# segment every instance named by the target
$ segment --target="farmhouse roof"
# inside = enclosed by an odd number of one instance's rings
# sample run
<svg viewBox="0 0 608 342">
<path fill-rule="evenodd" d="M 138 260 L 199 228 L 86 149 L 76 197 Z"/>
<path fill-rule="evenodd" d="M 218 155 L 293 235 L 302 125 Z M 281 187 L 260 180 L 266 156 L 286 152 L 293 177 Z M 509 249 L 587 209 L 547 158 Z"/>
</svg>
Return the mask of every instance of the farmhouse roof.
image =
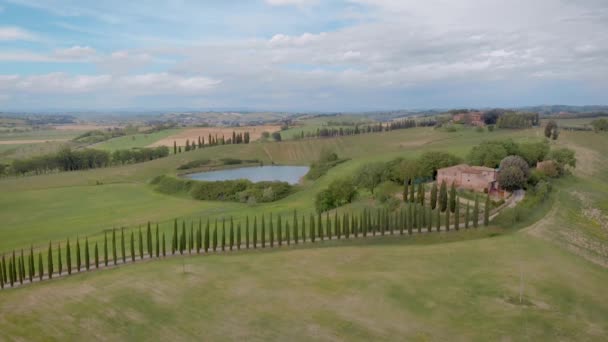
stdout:
<svg viewBox="0 0 608 342">
<path fill-rule="evenodd" d="M 491 171 L 495 171 L 495 169 L 487 167 L 481 166 L 471 166 L 467 164 L 459 164 L 453 166 L 440 169 L 438 170 L 441 171 L 445 171 L 452 170 L 459 171 L 463 173 L 479 174 L 479 173 Z"/>
</svg>

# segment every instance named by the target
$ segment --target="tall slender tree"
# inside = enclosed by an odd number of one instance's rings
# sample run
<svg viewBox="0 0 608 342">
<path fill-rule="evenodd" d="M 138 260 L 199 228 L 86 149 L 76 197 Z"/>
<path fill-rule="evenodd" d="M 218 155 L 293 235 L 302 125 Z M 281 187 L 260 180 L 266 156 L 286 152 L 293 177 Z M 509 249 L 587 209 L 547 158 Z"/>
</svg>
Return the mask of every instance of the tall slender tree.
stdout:
<svg viewBox="0 0 608 342">
<path fill-rule="evenodd" d="M 441 217 L 440 212 L 441 214 L 440 206 L 436 206 L 435 213 L 436 211 L 436 216 L 435 214 L 436 220 L 436 229 L 438 233 L 441 229 Z"/>
<path fill-rule="evenodd" d="M 283 235 L 282 228 L 281 214 L 277 215 L 277 235 L 278 245 L 280 246 L 282 245 Z"/>
<path fill-rule="evenodd" d="M 57 253 L 58 253 L 57 257 L 58 273 L 61 277 L 63 271 L 62 258 L 61 246 L 59 242 L 58 244 Z M 22 259 L 23 257 L 23 249 L 22 251 Z"/>
<path fill-rule="evenodd" d="M 310 230 L 309 235 L 312 243 L 315 243 L 316 233 L 314 217 L 311 213 L 310 218 Z"/>
<path fill-rule="evenodd" d="M 404 202 L 408 202 L 408 196 L 409 192 L 408 187 L 408 179 L 405 179 L 404 182 L 402 196 Z"/>
<path fill-rule="evenodd" d="M 456 198 L 455 202 L 455 206 L 454 221 L 455 219 L 454 229 L 458 231 L 460 227 L 460 212 L 459 208 L 460 206 L 458 198 Z"/>
<path fill-rule="evenodd" d="M 465 230 L 469 228 L 470 214 L 470 206 L 468 200 L 467 202 L 465 214 L 464 223 Z"/>
<path fill-rule="evenodd" d="M 76 261 L 77 271 L 80 272 L 81 270 L 82 263 L 81 260 L 81 253 L 79 239 L 77 235 L 76 246 Z"/>
<path fill-rule="evenodd" d="M 139 227 L 138 232 L 139 252 L 140 260 L 143 260 L 144 256 L 144 247 L 143 236 L 142 232 L 141 227 Z"/>
<path fill-rule="evenodd" d="M 449 201 L 449 208 L 452 213 L 455 213 L 456 205 L 456 191 L 455 184 L 453 181 L 450 188 Z"/>
<path fill-rule="evenodd" d="M 446 211 L 445 210 L 446 224 L 446 231 L 449 231 L 450 229 L 450 210 L 448 207 Z"/>
<path fill-rule="evenodd" d="M 226 238 L 226 233 L 225 218 L 222 218 L 222 222 L 221 241 L 221 250 L 224 251 L 225 249 L 226 241 L 225 236 Z"/>
<path fill-rule="evenodd" d="M 177 219 L 174 219 L 173 233 L 172 240 L 172 246 L 171 251 L 172 255 L 174 255 L 178 248 L 178 244 Z"/>
<path fill-rule="evenodd" d="M 162 236 L 162 256 L 165 257 L 166 257 L 166 247 L 165 234 L 163 231 Z"/>
<path fill-rule="evenodd" d="M 107 236 L 107 232 L 104 231 L 104 263 L 107 268 L 108 265 L 108 249 Z"/>
<path fill-rule="evenodd" d="M 43 280 L 44 272 L 44 268 L 43 261 L 42 252 L 39 252 L 38 257 L 38 266 L 39 280 L 41 281 Z"/>
<path fill-rule="evenodd" d="M 66 263 L 68 275 L 71 275 L 72 270 L 71 251 L 69 239 L 67 239 L 66 246 Z"/>
<path fill-rule="evenodd" d="M 269 222 L 270 244 L 271 249 L 274 245 L 274 227 L 273 222 L 272 213 L 270 213 L 269 218 Z"/>
<path fill-rule="evenodd" d="M 479 215 L 479 200 L 477 194 L 475 197 L 475 202 L 474 204 L 472 217 L 473 221 L 473 227 L 476 228 L 478 227 Z"/>
<path fill-rule="evenodd" d="M 419 183 L 418 190 L 418 197 L 417 199 L 420 204 L 420 205 L 424 206 L 425 202 L 425 192 L 424 185 L 423 183 Z"/>
<path fill-rule="evenodd" d="M 113 261 L 114 265 L 117 265 L 117 255 L 116 236 L 116 230 L 114 227 L 112 230 L 112 249 Z"/>
<path fill-rule="evenodd" d="M 90 257 L 89 248 L 88 237 L 85 237 L 85 267 L 87 271 L 90 269 Z"/>
<path fill-rule="evenodd" d="M 252 237 L 253 241 L 253 248 L 256 249 L 257 247 L 258 236 L 257 225 L 257 216 L 254 216 L 253 227 Z"/>
<path fill-rule="evenodd" d="M 230 219 L 229 242 L 229 250 L 232 250 L 233 248 L 235 236 L 234 235 L 234 224 L 232 216 Z"/>
<path fill-rule="evenodd" d="M 204 249 L 205 253 L 208 253 L 209 248 L 210 244 L 209 237 L 210 239 L 210 221 L 208 217 L 205 229 L 204 244 Z"/>
<path fill-rule="evenodd" d="M 189 233 L 188 248 L 188 253 L 191 254 L 193 249 L 194 249 L 194 226 L 193 221 L 191 221 L 190 234 Z"/>
<path fill-rule="evenodd" d="M 484 226 L 488 226 L 489 225 L 490 209 L 491 211 L 490 199 L 489 195 L 487 195 L 484 207 Z"/>
<path fill-rule="evenodd" d="M 122 263 L 125 264 L 126 262 L 126 246 L 124 232 L 124 227 L 121 227 L 121 251 Z"/>
<path fill-rule="evenodd" d="M 152 236 L 151 225 L 149 221 L 148 220 L 146 234 L 147 250 L 148 256 L 151 258 L 153 255 L 153 247 Z"/>
<path fill-rule="evenodd" d="M 435 209 L 437 205 L 437 193 L 438 191 L 437 184 L 438 183 L 434 182 L 431 189 L 431 194 L 430 203 L 431 209 Z"/>
<path fill-rule="evenodd" d="M 245 227 L 245 237 L 246 249 L 249 249 L 250 247 L 250 233 L 249 222 L 249 218 L 250 217 L 246 216 Z"/>
<path fill-rule="evenodd" d="M 213 252 L 216 252 L 218 244 L 218 223 L 216 218 L 215 222 L 214 229 L 212 236 L 212 248 Z"/>
<path fill-rule="evenodd" d="M 288 220 L 286 220 L 285 223 L 285 238 L 287 245 L 290 245 L 290 239 L 291 235 L 290 230 L 290 226 Z"/>
<path fill-rule="evenodd" d="M 236 242 L 237 250 L 240 250 L 241 244 L 241 222 L 239 222 L 237 223 L 237 227 Z"/>
<path fill-rule="evenodd" d="M 160 256 L 160 245 L 159 226 L 157 222 L 155 232 L 155 245 L 156 257 L 159 258 Z"/>
<path fill-rule="evenodd" d="M 184 255 L 183 254 L 186 248 L 186 229 L 185 220 L 183 220 L 182 223 L 182 229 L 179 241 L 179 249 L 180 255 Z"/>
<path fill-rule="evenodd" d="M 321 215 L 319 212 L 317 219 L 317 236 L 321 242 L 324 238 L 323 229 L 323 227 Z"/>
<path fill-rule="evenodd" d="M 95 242 L 94 252 L 95 264 L 96 269 L 100 268 L 99 267 L 99 257 L 98 244 L 99 243 Z"/>
<path fill-rule="evenodd" d="M 306 243 L 306 224 L 305 215 L 302 215 L 302 219 L 301 238 L 303 243 Z"/>
<path fill-rule="evenodd" d="M 35 275 L 35 269 L 34 262 L 35 254 L 34 256 L 33 246 L 30 247 L 29 267 L 29 280 L 31 284 Z M 0 266 L 0 270 L 1 272 L 1 268 Z M 1 279 L 1 274 L 0 277 Z"/>
<path fill-rule="evenodd" d="M 439 205 L 442 212 L 446 210 L 447 209 L 448 201 L 447 190 L 447 186 L 445 180 L 441 183 L 439 194 Z"/>
<path fill-rule="evenodd" d="M 52 279 L 53 273 L 54 272 L 53 267 L 53 259 L 52 246 L 51 242 L 49 242 L 48 255 L 47 265 L 48 271 L 48 278 L 51 279 Z"/>
<path fill-rule="evenodd" d="M 135 239 L 133 230 L 131 230 L 130 243 L 130 254 L 132 262 L 135 262 Z"/>
</svg>

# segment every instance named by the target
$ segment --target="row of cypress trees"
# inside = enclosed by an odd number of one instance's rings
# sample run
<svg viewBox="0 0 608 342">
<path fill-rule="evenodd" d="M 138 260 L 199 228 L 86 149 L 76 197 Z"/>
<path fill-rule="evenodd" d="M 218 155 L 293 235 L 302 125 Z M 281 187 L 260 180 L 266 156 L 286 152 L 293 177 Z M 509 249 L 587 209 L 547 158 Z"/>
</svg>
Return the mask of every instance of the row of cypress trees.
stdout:
<svg viewBox="0 0 608 342">
<path fill-rule="evenodd" d="M 27 256 L 22 249 L 19 255 L 14 250 L 8 258 L 4 255 L 0 261 L 0 288 L 46 278 L 50 279 L 55 275 L 69 274 L 121 263 L 133 262 L 147 258 L 157 258 L 179 254 L 207 253 L 220 251 L 263 248 L 335 239 L 345 239 L 390 234 L 412 234 L 414 230 L 418 232 L 440 230 L 443 225 L 448 232 L 451 228 L 458 230 L 462 227 L 460 220 L 460 204 L 456 199 L 454 218 L 450 218 L 450 210 L 446 210 L 442 215 L 439 205 L 434 209 L 419 202 L 411 203 L 397 211 L 364 209 L 359 215 L 352 213 L 339 215 L 337 211 L 333 214 L 298 216 L 295 210 L 290 220 L 284 218 L 279 214 L 274 220 L 272 215 L 262 215 L 260 221 L 256 215 L 251 221 L 247 216 L 244 222 L 234 222 L 233 218 L 204 222 L 200 218 L 197 225 L 191 221 L 188 228 L 185 221 L 174 220 L 169 252 L 166 245 L 165 232 L 160 232 L 158 223 L 153 231 L 149 222 L 144 233 L 141 228 L 132 231 L 127 235 L 124 228 L 104 233 L 102 247 L 96 241 L 92 246 L 86 237 L 82 246 L 80 238 L 76 238 L 75 245 L 67 238 L 64 250 L 59 242 L 54 250 L 50 242 L 46 255 L 46 270 L 42 250 L 36 255 L 32 246 Z M 479 201 L 476 197 L 473 209 L 467 204 L 464 216 L 464 228 L 467 229 L 472 219 L 473 227 L 477 228 L 479 220 Z M 487 197 L 484 212 L 483 224 L 488 226 L 490 206 Z M 127 243 L 130 249 L 127 254 Z"/>
</svg>

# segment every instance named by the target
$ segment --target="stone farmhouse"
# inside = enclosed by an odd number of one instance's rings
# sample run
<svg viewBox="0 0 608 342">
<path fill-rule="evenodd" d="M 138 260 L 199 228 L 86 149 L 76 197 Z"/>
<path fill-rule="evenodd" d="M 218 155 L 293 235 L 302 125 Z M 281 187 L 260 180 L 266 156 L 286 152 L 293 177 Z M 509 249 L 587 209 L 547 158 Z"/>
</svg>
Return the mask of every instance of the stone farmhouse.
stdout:
<svg viewBox="0 0 608 342">
<path fill-rule="evenodd" d="M 475 126 L 483 126 L 485 125 L 484 120 L 484 113 L 482 112 L 471 112 L 467 113 L 454 114 L 453 119 L 452 117 L 453 122 L 467 124 Z"/>
<path fill-rule="evenodd" d="M 437 181 L 439 185 L 444 181 L 449 186 L 453 184 L 458 188 L 474 190 L 474 191 L 488 193 L 500 193 L 497 180 L 498 172 L 496 169 L 479 166 L 472 166 L 465 164 L 459 164 L 450 167 L 439 169 L 437 172 Z"/>
</svg>

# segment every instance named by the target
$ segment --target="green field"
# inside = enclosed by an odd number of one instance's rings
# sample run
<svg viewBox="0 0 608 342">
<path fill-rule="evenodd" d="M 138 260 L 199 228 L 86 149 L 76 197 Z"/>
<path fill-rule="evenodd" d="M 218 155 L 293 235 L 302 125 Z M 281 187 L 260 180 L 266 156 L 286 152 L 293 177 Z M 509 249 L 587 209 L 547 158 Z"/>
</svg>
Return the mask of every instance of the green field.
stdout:
<svg viewBox="0 0 608 342">
<path fill-rule="evenodd" d="M 159 140 L 180 132 L 183 129 L 169 129 L 151 133 L 143 133 L 130 135 L 114 138 L 92 146 L 94 148 L 110 151 L 121 149 L 129 149 L 137 147 L 145 147 Z"/>
<path fill-rule="evenodd" d="M 119 267 L 0 292 L 0 303 L 6 319 L 0 321 L 1 339 L 49 340 L 78 340 L 88 337 L 111 340 L 188 340 L 192 339 L 303 340 L 443 340 L 454 338 L 465 340 L 605 340 L 608 330 L 608 300 L 603 291 L 608 281 L 608 219 L 608 157 L 605 152 L 608 135 L 585 132 L 562 132 L 555 145 L 571 147 L 577 152 L 578 164 L 574 175 L 555 182 L 552 200 L 518 223 L 506 214 L 496 220 L 493 227 L 476 231 L 441 233 L 405 238 L 393 237 L 323 243 L 311 246 L 198 257 L 180 257 Z M 146 163 L 103 169 L 0 180 L 0 250 L 48 244 L 49 240 L 89 236 L 91 241 L 101 241 L 104 231 L 117 226 L 136 227 L 149 221 L 160 222 L 163 231 L 171 230 L 173 217 L 190 219 L 252 216 L 267 213 L 290 215 L 295 208 L 302 215 L 313 211 L 313 197 L 333 180 L 353 173 L 363 163 L 400 157 L 413 158 L 427 150 L 446 151 L 463 156 L 480 141 L 510 137 L 517 141 L 541 140 L 542 129 L 475 133 L 471 128 L 449 133 L 426 127 L 348 137 L 219 146 L 176 155 Z M 252 205 L 222 202 L 204 202 L 156 193 L 147 182 L 159 174 L 176 174 L 176 167 L 194 159 L 231 157 L 283 164 L 310 164 L 324 147 L 352 160 L 335 167 L 317 181 L 304 183 L 299 192 L 274 203 Z M 352 206 L 364 206 L 365 196 Z"/>
</svg>

